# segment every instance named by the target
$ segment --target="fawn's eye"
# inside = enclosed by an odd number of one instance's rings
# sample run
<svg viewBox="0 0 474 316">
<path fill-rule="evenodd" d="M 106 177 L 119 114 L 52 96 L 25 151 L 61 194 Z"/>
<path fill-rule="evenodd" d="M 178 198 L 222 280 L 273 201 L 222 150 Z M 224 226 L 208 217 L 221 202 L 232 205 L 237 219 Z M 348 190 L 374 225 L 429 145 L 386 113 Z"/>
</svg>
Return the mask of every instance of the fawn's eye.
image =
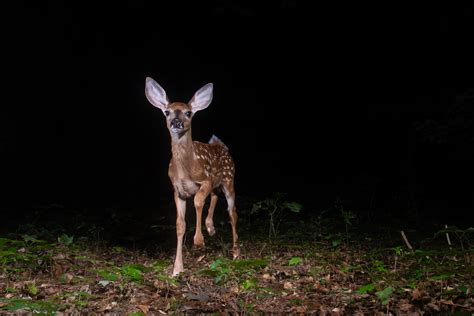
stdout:
<svg viewBox="0 0 474 316">
<path fill-rule="evenodd" d="M 170 112 L 169 110 L 165 110 L 164 112 L 165 116 L 169 116 Z"/>
<path fill-rule="evenodd" d="M 192 116 L 192 112 L 190 111 L 186 111 L 185 114 L 187 117 L 191 117 Z"/>
</svg>

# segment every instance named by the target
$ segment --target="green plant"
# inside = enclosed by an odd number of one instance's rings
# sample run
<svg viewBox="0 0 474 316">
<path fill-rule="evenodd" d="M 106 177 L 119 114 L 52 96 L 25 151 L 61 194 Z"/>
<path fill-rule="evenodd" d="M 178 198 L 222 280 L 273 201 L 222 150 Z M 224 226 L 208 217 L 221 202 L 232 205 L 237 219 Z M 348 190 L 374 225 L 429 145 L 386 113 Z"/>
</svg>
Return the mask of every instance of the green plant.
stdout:
<svg viewBox="0 0 474 316">
<path fill-rule="evenodd" d="M 395 272 L 397 270 L 397 266 L 398 258 L 402 255 L 403 255 L 404 252 L 402 247 L 400 246 L 398 246 L 391 249 L 393 250 L 395 254 L 395 259 L 394 268 Z"/>
<path fill-rule="evenodd" d="M 374 260 L 372 263 L 374 270 L 380 273 L 384 273 L 388 272 L 388 269 L 386 267 L 384 262 L 379 260 Z"/>
<path fill-rule="evenodd" d="M 326 233 L 328 227 L 330 226 L 329 223 L 330 220 L 322 216 L 329 211 L 327 210 L 323 210 L 316 216 L 312 216 L 310 220 L 310 221 L 312 228 L 312 232 L 313 230 L 312 236 L 315 238 L 321 238 L 324 236 L 322 235 Z"/>
<path fill-rule="evenodd" d="M 250 259 L 238 260 L 218 259 L 211 263 L 208 269 L 204 269 L 199 273 L 213 277 L 216 284 L 222 284 L 226 282 L 231 278 L 239 280 L 246 278 L 250 280 L 244 286 L 252 286 L 251 280 L 254 278 L 251 278 L 252 273 L 265 267 L 269 264 L 265 259 Z"/>
<path fill-rule="evenodd" d="M 116 281 L 119 279 L 120 275 L 117 273 L 112 271 L 106 270 L 101 270 L 97 271 L 97 274 L 102 277 L 103 280 L 100 281 L 107 281 L 111 282 Z"/>
<path fill-rule="evenodd" d="M 445 234 L 448 239 L 450 233 L 454 235 L 459 242 L 462 250 L 465 251 L 466 247 L 466 243 L 469 247 L 470 246 L 471 240 L 471 234 L 474 235 L 474 227 L 470 227 L 466 229 L 459 229 L 458 227 L 454 226 L 450 226 L 446 228 L 439 231 L 435 233 L 435 237 L 439 236 L 440 235 Z"/>
<path fill-rule="evenodd" d="M 366 294 L 374 290 L 375 289 L 375 285 L 372 283 L 368 283 L 370 284 L 367 284 L 359 288 L 357 292 L 360 294 Z"/>
<path fill-rule="evenodd" d="M 35 270 L 41 267 L 46 268 L 51 262 L 48 252 L 53 246 L 42 240 L 39 240 L 29 235 L 24 235 L 22 240 L 16 240 L 5 238 L 0 238 L 0 271 L 11 273 L 20 273 L 26 270 Z"/>
<path fill-rule="evenodd" d="M 34 296 L 38 294 L 39 292 L 38 287 L 37 289 L 36 285 L 32 282 L 26 284 L 26 289 L 28 293 Z"/>
<path fill-rule="evenodd" d="M 72 236 L 68 236 L 67 234 L 63 234 L 57 238 L 58 242 L 59 243 L 64 245 L 67 246 L 71 245 L 73 243 L 74 237 Z"/>
<path fill-rule="evenodd" d="M 242 286 L 243 290 L 247 291 L 252 289 L 257 288 L 258 282 L 256 278 L 248 278 L 250 279 L 246 279 L 243 283 L 242 281 Z"/>
<path fill-rule="evenodd" d="M 153 268 L 152 268 L 155 273 L 159 273 L 163 272 L 163 270 L 171 264 L 169 261 L 163 260 L 158 260 L 153 263 Z"/>
<path fill-rule="evenodd" d="M 248 302 L 238 298 L 237 303 L 241 310 L 241 312 L 243 315 L 248 314 L 254 314 L 255 304 L 249 303 Z"/>
<path fill-rule="evenodd" d="M 280 225 L 284 218 L 286 210 L 295 213 L 299 213 L 302 208 L 302 205 L 294 201 L 288 201 L 284 200 L 285 194 L 279 192 L 275 192 L 271 197 L 259 201 L 253 204 L 251 214 L 261 212 L 265 212 L 268 216 L 269 220 L 268 237 L 270 243 L 273 239 L 278 237 Z"/>
<path fill-rule="evenodd" d="M 216 278 L 214 280 L 216 284 L 219 284 L 225 282 L 228 278 L 230 271 L 229 265 L 223 260 L 221 259 L 216 259 L 209 267 L 209 269 L 203 270 L 203 273 L 212 276 Z"/>
<path fill-rule="evenodd" d="M 291 266 L 293 266 L 301 264 L 303 261 L 304 260 L 300 257 L 293 257 L 289 260 L 288 264 Z"/>
<path fill-rule="evenodd" d="M 125 279 L 130 280 L 136 282 L 142 282 L 143 280 L 143 272 L 147 272 L 148 270 L 145 266 L 138 264 L 130 264 L 122 267 L 121 270 L 122 275 Z"/>
<path fill-rule="evenodd" d="M 382 305 L 387 305 L 389 301 L 394 289 L 392 287 L 388 287 L 384 289 L 384 290 L 376 292 L 376 294 L 380 301 Z"/>
<path fill-rule="evenodd" d="M 61 306 L 53 302 L 47 300 L 39 301 L 35 301 L 19 298 L 9 298 L 11 299 L 4 298 L 0 298 L 0 303 L 5 304 L 2 308 L 8 311 L 25 310 L 31 312 L 32 314 L 55 315 L 57 311 L 61 308 Z"/>
<path fill-rule="evenodd" d="M 341 216 L 342 216 L 343 222 L 345 226 L 346 240 L 346 245 L 350 244 L 349 243 L 349 226 L 353 225 L 353 220 L 356 219 L 356 214 L 351 211 L 348 211 L 344 210 L 343 200 L 339 197 L 338 196 L 334 202 L 334 208 L 339 211 Z"/>
</svg>

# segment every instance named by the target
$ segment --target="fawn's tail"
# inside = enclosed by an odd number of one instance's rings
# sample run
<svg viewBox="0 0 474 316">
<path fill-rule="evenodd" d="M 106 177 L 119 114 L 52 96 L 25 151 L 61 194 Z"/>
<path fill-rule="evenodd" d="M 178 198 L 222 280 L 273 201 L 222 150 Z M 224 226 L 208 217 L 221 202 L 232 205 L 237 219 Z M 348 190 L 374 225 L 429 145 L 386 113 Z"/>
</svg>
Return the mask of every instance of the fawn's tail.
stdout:
<svg viewBox="0 0 474 316">
<path fill-rule="evenodd" d="M 218 145 L 216 144 L 223 146 L 228 152 L 228 148 L 217 136 L 213 135 L 212 136 L 208 143 L 212 145 Z"/>
</svg>

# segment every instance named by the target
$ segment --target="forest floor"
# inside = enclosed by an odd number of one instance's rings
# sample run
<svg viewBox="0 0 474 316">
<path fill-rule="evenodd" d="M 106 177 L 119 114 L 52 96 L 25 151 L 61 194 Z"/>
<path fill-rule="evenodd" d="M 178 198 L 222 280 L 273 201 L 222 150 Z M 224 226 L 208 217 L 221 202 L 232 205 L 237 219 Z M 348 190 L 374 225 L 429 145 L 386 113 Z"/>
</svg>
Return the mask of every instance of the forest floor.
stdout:
<svg viewBox="0 0 474 316">
<path fill-rule="evenodd" d="M 121 212 L 111 209 L 91 212 L 65 209 L 61 206 L 45 208 L 22 219 L 22 225 L 9 227 L 0 232 L 0 314 L 36 313 L 49 314 L 94 314 L 115 313 L 124 315 L 229 313 L 254 314 L 262 313 L 335 315 L 350 314 L 424 314 L 443 313 L 472 315 L 474 311 L 473 282 L 474 253 L 471 245 L 473 230 L 453 227 L 423 235 L 414 230 L 405 230 L 408 243 L 403 239 L 398 229 L 359 223 L 351 212 L 325 213 L 303 218 L 293 205 L 278 204 L 271 222 L 271 200 L 241 214 L 239 221 L 241 259 L 231 260 L 231 231 L 225 212 L 216 212 L 216 235 L 210 238 L 204 229 L 206 248 L 193 248 L 194 214 L 189 214 L 184 253 L 184 272 L 176 277 L 171 277 L 175 246 L 175 229 L 168 217 L 147 218 L 138 212 Z"/>
</svg>

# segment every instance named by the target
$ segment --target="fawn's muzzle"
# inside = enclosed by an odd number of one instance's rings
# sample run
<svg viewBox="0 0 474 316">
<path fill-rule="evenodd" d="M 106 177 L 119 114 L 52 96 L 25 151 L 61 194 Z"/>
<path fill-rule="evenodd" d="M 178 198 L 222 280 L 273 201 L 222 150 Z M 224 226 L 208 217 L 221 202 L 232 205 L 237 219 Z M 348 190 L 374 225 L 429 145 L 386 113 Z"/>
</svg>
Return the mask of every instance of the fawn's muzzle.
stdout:
<svg viewBox="0 0 474 316">
<path fill-rule="evenodd" d="M 170 124 L 170 127 L 174 129 L 182 129 L 184 128 L 184 124 L 180 119 L 176 118 L 172 120 Z"/>
</svg>

